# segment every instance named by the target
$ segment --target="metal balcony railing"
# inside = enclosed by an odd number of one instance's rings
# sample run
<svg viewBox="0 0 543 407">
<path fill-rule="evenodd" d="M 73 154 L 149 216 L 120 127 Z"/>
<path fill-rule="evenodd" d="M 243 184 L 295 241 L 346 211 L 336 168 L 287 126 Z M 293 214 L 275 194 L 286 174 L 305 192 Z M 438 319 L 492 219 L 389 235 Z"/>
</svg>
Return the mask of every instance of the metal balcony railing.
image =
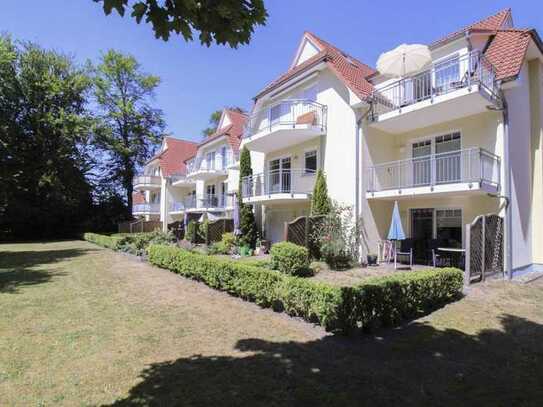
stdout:
<svg viewBox="0 0 543 407">
<path fill-rule="evenodd" d="M 274 170 L 242 178 L 242 197 L 245 198 L 284 193 L 290 194 L 301 193 L 311 193 L 313 189 L 315 180 L 315 171 L 303 169 L 282 169 L 278 170 Z"/>
<path fill-rule="evenodd" d="M 161 182 L 161 178 L 160 176 L 152 175 L 138 175 L 133 178 L 133 185 L 155 185 L 159 186 Z"/>
<path fill-rule="evenodd" d="M 323 131 L 326 127 L 327 119 L 327 106 L 321 104 L 314 101 L 303 99 L 294 99 L 290 100 L 285 100 L 277 104 L 253 113 L 248 119 L 245 124 L 244 133 L 244 137 L 249 137 L 261 131 L 267 130 L 271 132 L 275 126 L 284 125 L 295 127 L 296 125 L 307 124 L 320 127 Z"/>
<path fill-rule="evenodd" d="M 433 100 L 436 96 L 443 95 L 462 88 L 468 88 L 477 83 L 488 91 L 491 96 L 497 99 L 499 95 L 496 80 L 495 68 L 480 51 L 473 51 L 465 55 L 451 58 L 441 62 L 434 63 L 431 68 L 412 76 L 408 76 L 383 87 L 374 90 L 372 97 L 372 111 L 369 119 L 376 120 L 379 115 L 427 100 Z"/>
<path fill-rule="evenodd" d="M 388 190 L 445 184 L 473 182 L 482 182 L 499 187 L 500 183 L 500 157 L 481 148 L 466 149 L 380 164 L 368 168 L 368 192 L 378 192 Z"/>
<path fill-rule="evenodd" d="M 218 208 L 222 208 L 229 207 L 233 206 L 233 197 L 225 194 L 205 194 L 202 196 L 195 196 L 193 195 L 186 198 L 184 202 L 184 207 L 187 209 L 195 209 Z"/>
<path fill-rule="evenodd" d="M 214 160 L 208 161 L 206 157 L 204 156 L 195 157 L 195 158 L 187 162 L 187 174 L 192 174 L 201 171 L 226 171 L 229 167 L 234 165 L 239 159 L 239 152 L 234 154 L 233 150 L 227 150 L 227 154 L 223 156 L 222 154 L 216 154 Z"/>
<path fill-rule="evenodd" d="M 180 201 L 172 201 L 170 204 L 170 212 L 181 212 L 185 210 L 185 203 Z"/>
<path fill-rule="evenodd" d="M 132 212 L 134 213 L 149 214 L 155 214 L 160 213 L 160 204 L 158 203 L 145 203 L 143 204 L 135 204 L 134 203 Z"/>
</svg>

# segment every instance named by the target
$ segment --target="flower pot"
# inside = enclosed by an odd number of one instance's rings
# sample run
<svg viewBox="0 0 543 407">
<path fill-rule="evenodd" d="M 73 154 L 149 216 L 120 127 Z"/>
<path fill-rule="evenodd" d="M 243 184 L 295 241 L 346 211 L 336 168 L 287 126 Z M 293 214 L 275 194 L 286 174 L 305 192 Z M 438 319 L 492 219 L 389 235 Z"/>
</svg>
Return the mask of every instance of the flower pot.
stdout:
<svg viewBox="0 0 543 407">
<path fill-rule="evenodd" d="M 243 256 L 250 256 L 251 254 L 251 250 L 249 246 L 241 246 L 240 249 L 240 255 Z"/>
</svg>

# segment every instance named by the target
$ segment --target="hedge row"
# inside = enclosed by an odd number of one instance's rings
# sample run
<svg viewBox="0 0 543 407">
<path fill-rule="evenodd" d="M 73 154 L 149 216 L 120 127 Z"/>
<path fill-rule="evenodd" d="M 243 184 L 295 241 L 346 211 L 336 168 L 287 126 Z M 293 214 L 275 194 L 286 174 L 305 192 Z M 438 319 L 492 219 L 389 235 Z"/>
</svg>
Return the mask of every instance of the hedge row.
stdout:
<svg viewBox="0 0 543 407">
<path fill-rule="evenodd" d="M 196 280 L 201 281 L 210 286 L 254 302 L 263 307 L 270 307 L 320 324 L 328 330 L 346 333 L 356 327 L 369 328 L 379 325 L 391 325 L 422 312 L 426 312 L 453 299 L 460 294 L 463 282 L 462 271 L 455 269 L 439 269 L 420 272 L 409 272 L 386 277 L 369 279 L 359 286 L 351 287 L 336 287 L 298 277 L 289 276 L 276 271 L 224 259 L 218 259 L 169 246 L 151 245 L 149 249 L 149 261 L 153 264 Z"/>
<path fill-rule="evenodd" d="M 124 236 L 110 236 L 92 233 L 85 233 L 83 236 L 84 240 L 85 240 L 103 247 L 109 248 L 115 250 L 117 250 L 122 242 L 125 238 Z"/>
</svg>

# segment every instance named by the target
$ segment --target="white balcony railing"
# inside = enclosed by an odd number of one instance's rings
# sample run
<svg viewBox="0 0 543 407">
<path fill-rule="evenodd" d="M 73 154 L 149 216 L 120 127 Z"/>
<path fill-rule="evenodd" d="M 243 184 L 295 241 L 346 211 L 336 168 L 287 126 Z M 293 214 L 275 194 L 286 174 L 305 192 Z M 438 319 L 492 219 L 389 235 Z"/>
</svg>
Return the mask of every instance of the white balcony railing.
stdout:
<svg viewBox="0 0 543 407">
<path fill-rule="evenodd" d="M 227 155 L 216 154 L 214 160 L 208 161 L 205 156 L 198 156 L 187 162 L 187 175 L 193 174 L 197 172 L 226 171 L 230 167 L 236 164 L 239 159 L 239 153 L 234 153 L 233 150 L 227 150 Z"/>
<path fill-rule="evenodd" d="M 133 185 L 149 185 L 160 186 L 161 182 L 161 177 L 156 175 L 138 175 L 133 178 Z"/>
<path fill-rule="evenodd" d="M 378 89 L 374 90 L 372 97 L 372 113 L 369 119 L 376 120 L 379 115 L 403 108 L 425 100 L 433 100 L 435 97 L 477 84 L 485 89 L 493 98 L 498 98 L 498 92 L 495 77 L 495 70 L 492 64 L 478 51 L 473 51 L 463 56 L 450 58 L 442 62 L 434 63 L 431 68 L 415 75 L 406 77 Z"/>
<path fill-rule="evenodd" d="M 282 169 L 278 170 L 274 170 L 242 178 L 242 197 L 246 198 L 276 194 L 308 194 L 312 192 L 315 180 L 315 172 L 312 170 L 298 169 Z"/>
<path fill-rule="evenodd" d="M 172 201 L 170 204 L 170 212 L 181 212 L 185 210 L 185 202 L 179 201 Z"/>
<path fill-rule="evenodd" d="M 228 195 L 224 194 L 205 194 L 200 196 L 195 196 L 193 195 L 186 198 L 184 202 L 184 208 L 193 210 L 197 209 L 220 208 L 233 207 L 233 196 Z"/>
<path fill-rule="evenodd" d="M 246 122 L 243 136 L 248 137 L 265 130 L 272 132 L 274 127 L 283 125 L 290 126 L 294 128 L 298 125 L 310 125 L 320 127 L 323 131 L 326 127 L 327 117 L 327 107 L 319 103 L 310 100 L 302 99 L 296 99 L 292 100 L 286 100 L 272 106 L 253 113 Z"/>
<path fill-rule="evenodd" d="M 446 184 L 476 182 L 484 182 L 498 188 L 500 184 L 500 158 L 494 154 L 480 148 L 472 148 L 461 150 L 385 163 L 368 168 L 368 192 L 377 192 L 396 189 L 400 190 L 408 188 Z"/>
<path fill-rule="evenodd" d="M 135 214 L 156 214 L 160 213 L 160 204 L 158 203 L 145 203 L 143 204 L 135 204 L 134 203 L 132 212 Z"/>
</svg>

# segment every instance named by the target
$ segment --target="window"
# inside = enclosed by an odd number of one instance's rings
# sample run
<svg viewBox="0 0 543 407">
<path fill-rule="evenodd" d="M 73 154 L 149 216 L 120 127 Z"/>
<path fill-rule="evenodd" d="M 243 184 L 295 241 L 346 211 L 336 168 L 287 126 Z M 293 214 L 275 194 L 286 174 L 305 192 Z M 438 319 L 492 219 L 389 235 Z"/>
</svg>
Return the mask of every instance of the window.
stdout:
<svg viewBox="0 0 543 407">
<path fill-rule="evenodd" d="M 448 241 L 449 246 L 461 248 L 462 246 L 462 213 L 461 209 L 436 209 L 436 238 Z"/>
<path fill-rule="evenodd" d="M 226 146 L 222 146 L 224 147 L 221 147 L 221 159 L 222 169 L 226 169 L 227 165 L 227 150 Z"/>
<path fill-rule="evenodd" d="M 451 90 L 453 83 L 460 81 L 460 69 L 459 56 L 455 55 L 445 60 L 437 63 L 436 63 L 434 67 L 435 71 L 435 87 L 437 93 L 445 93 Z"/>
<path fill-rule="evenodd" d="M 207 153 L 206 159 L 207 163 L 207 169 L 215 169 L 215 153 L 214 151 L 212 152 Z"/>
<path fill-rule="evenodd" d="M 311 150 L 313 151 L 309 151 L 305 152 L 304 159 L 304 173 L 307 174 L 314 174 L 317 170 L 317 151 L 315 150 Z"/>
</svg>

